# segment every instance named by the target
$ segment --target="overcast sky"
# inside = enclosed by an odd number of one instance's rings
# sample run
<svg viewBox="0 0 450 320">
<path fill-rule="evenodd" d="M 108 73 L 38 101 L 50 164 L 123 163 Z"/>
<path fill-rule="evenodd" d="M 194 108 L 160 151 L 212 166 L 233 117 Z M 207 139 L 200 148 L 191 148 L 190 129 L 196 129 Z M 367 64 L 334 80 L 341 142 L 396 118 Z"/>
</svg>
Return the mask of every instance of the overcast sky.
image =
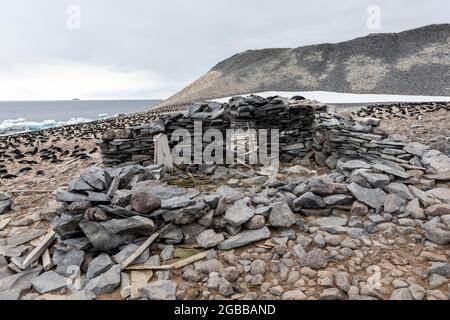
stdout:
<svg viewBox="0 0 450 320">
<path fill-rule="evenodd" d="M 165 98 L 196 79 L 220 61 L 238 52 L 250 49 L 273 47 L 295 47 L 311 44 L 343 41 L 375 32 L 396 32 L 429 24 L 450 22 L 450 5 L 448 0 L 370 0 L 147 0 L 0 0 L 0 100 L 35 100 L 50 99 Z M 368 15 L 367 10 L 370 5 L 377 5 L 381 10 L 381 30 L 370 30 L 367 26 Z"/>
</svg>

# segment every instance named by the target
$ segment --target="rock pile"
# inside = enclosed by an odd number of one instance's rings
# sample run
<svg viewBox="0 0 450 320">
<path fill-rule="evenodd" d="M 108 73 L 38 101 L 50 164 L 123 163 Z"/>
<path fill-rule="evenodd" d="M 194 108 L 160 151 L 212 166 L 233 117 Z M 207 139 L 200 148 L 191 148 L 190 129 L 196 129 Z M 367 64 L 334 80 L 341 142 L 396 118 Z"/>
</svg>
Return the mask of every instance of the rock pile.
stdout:
<svg viewBox="0 0 450 320">
<path fill-rule="evenodd" d="M 337 164 L 337 159 L 364 159 L 370 162 L 378 163 L 378 169 L 403 179 L 411 178 L 404 170 L 412 170 L 425 171 L 425 166 L 428 173 L 434 174 L 443 173 L 447 177 L 450 170 L 450 163 L 447 156 L 436 150 L 431 150 L 428 146 L 417 143 L 409 143 L 405 142 L 401 139 L 398 140 L 388 139 L 386 133 L 375 130 L 381 120 L 374 118 L 367 118 L 359 122 L 345 115 L 323 113 L 318 116 L 318 120 L 316 124 L 315 141 L 314 147 L 316 151 L 315 156 L 315 161 L 321 165 L 326 165 L 331 168 L 335 168 Z M 385 163 L 389 164 L 390 168 L 385 168 Z"/>
<path fill-rule="evenodd" d="M 61 205 L 53 205 L 40 216 L 51 221 L 55 235 L 38 228 L 26 233 L 3 233 L 9 237 L 0 247 L 0 299 L 39 298 L 51 292 L 63 293 L 69 299 L 89 299 L 119 291 L 122 299 L 223 299 L 281 299 L 288 300 L 319 299 L 436 299 L 445 300 L 449 299 L 450 255 L 448 248 L 450 241 L 450 158 L 423 145 L 390 140 L 382 133 L 377 131 L 378 120 L 368 118 L 359 123 L 344 115 L 319 113 L 311 112 L 317 119 L 310 133 L 317 163 L 327 165 L 329 170 L 318 166 L 317 171 L 297 164 L 283 164 L 277 174 L 269 174 L 262 168 L 256 169 L 202 165 L 193 181 L 201 177 L 211 182 L 208 189 L 179 187 L 180 180 L 187 179 L 186 172 L 176 169 L 172 175 L 165 174 L 161 166 L 149 164 L 130 164 L 104 168 L 92 167 L 70 182 L 67 190 L 60 190 L 54 195 Z M 249 107 L 265 101 L 252 97 L 249 102 L 236 97 L 226 109 L 200 105 L 192 115 L 209 118 L 212 113 L 222 110 L 231 117 L 249 117 Z M 199 262 L 177 268 L 163 268 L 180 256 L 179 245 L 205 249 Z M 51 244 L 56 241 L 42 256 L 42 264 L 35 260 L 27 264 L 29 257 L 39 252 L 41 243 Z M 0 218 L 0 232 L 12 220 Z M 174 123 L 181 119 L 189 124 L 192 119 L 176 115 Z M 39 244 L 31 246 L 26 243 L 43 236 Z M 276 105 L 273 98 L 270 107 L 263 103 L 266 112 Z M 164 132 L 172 129 L 168 120 L 164 125 Z M 10 198 L 0 193 L 0 204 Z M 238 248 L 262 241 L 242 251 Z M 149 239 L 154 241 L 151 245 L 142 247 Z M 159 270 L 154 273 L 139 267 Z M 153 122 L 152 129 L 162 122 Z"/>
<path fill-rule="evenodd" d="M 183 113 L 163 116 L 158 120 L 151 123 L 119 130 L 108 130 L 103 134 L 101 146 L 104 163 L 108 165 L 116 165 L 122 163 L 141 163 L 154 160 L 154 151 L 153 138 L 160 133 L 165 133 L 171 142 L 172 133 L 178 129 L 186 129 L 194 138 L 194 121 L 202 122 L 202 132 L 211 129 L 219 130 L 225 139 L 227 129 L 268 129 L 278 129 L 280 133 L 279 142 L 280 146 L 281 160 L 285 162 L 302 159 L 309 150 L 312 143 L 312 128 L 316 112 L 325 111 L 325 106 L 321 105 L 307 104 L 303 99 L 295 98 L 289 100 L 278 97 L 264 98 L 256 96 L 250 96 L 245 98 L 241 97 L 232 98 L 229 103 L 224 104 L 212 103 L 191 105 L 189 109 Z M 169 146 L 174 147 L 179 141 L 174 141 Z M 203 147 L 210 143 L 205 141 Z M 224 145 L 224 156 L 226 150 Z"/>
<path fill-rule="evenodd" d="M 450 111 L 450 102 L 434 102 L 430 103 L 406 103 L 388 104 L 372 105 L 362 108 L 353 114 L 359 117 L 374 117 L 380 119 L 384 119 L 401 118 L 405 119 L 408 117 L 414 117 L 419 118 L 426 113 L 435 112 L 441 110 L 445 110 Z"/>
</svg>

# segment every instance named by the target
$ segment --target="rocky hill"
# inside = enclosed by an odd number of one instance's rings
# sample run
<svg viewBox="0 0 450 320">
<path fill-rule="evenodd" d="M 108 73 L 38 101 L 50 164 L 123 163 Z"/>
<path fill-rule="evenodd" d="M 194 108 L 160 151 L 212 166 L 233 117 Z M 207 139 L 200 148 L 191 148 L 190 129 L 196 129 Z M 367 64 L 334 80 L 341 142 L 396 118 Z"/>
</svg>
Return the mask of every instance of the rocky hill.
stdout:
<svg viewBox="0 0 450 320">
<path fill-rule="evenodd" d="M 330 43 L 293 48 L 281 48 L 257 50 L 249 50 L 235 55 L 221 62 L 200 78 L 168 99 L 164 104 L 176 104 L 248 93 L 268 91 L 331 91 L 353 93 L 423 95 L 450 95 L 449 77 L 450 53 L 450 24 L 440 24 L 427 26 L 398 33 L 388 33 L 374 34 L 348 41 L 334 44 Z"/>
</svg>

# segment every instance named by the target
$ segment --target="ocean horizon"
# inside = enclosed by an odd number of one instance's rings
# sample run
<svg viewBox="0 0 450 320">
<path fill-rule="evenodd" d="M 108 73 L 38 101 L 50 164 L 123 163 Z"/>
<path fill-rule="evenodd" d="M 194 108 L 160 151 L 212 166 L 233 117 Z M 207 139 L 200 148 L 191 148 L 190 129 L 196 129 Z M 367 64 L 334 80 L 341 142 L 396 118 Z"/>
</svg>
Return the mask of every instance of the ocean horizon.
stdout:
<svg viewBox="0 0 450 320">
<path fill-rule="evenodd" d="M 120 114 L 130 114 L 146 110 L 163 100 L 157 99 L 88 100 L 75 100 L 29 101 L 0 101 L 0 135 L 12 134 L 20 132 L 33 131 L 69 124 L 94 121 L 107 118 L 114 117 Z"/>
</svg>

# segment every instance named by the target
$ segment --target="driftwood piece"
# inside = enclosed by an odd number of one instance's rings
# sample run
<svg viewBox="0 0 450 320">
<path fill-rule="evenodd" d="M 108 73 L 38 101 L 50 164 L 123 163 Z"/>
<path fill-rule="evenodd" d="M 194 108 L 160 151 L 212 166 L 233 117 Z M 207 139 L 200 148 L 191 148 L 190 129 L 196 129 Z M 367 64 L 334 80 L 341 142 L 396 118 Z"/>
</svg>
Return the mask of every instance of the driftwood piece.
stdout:
<svg viewBox="0 0 450 320">
<path fill-rule="evenodd" d="M 39 193 L 51 193 L 55 191 L 53 190 L 12 190 L 8 190 L 9 193 L 36 193 L 34 194 Z"/>
<path fill-rule="evenodd" d="M 162 270 L 179 269 L 190 264 L 205 258 L 208 254 L 212 252 L 214 250 L 208 250 L 183 259 L 179 260 L 167 265 L 157 266 L 146 266 L 145 264 L 141 265 L 133 266 L 126 269 L 130 270 Z"/>
<path fill-rule="evenodd" d="M 47 271 L 51 270 L 53 267 L 53 263 L 51 258 L 50 253 L 48 249 L 46 249 L 42 255 L 42 261 L 44 270 Z"/>
<path fill-rule="evenodd" d="M 159 235 L 159 233 L 155 233 L 147 239 L 136 251 L 121 264 L 121 268 L 122 270 L 126 268 L 138 258 L 150 245 Z"/>
<path fill-rule="evenodd" d="M 45 251 L 53 242 L 56 238 L 56 234 L 52 229 L 41 241 L 29 254 L 25 259 L 23 262 L 23 267 L 25 268 L 27 267 L 41 256 Z"/>
</svg>

